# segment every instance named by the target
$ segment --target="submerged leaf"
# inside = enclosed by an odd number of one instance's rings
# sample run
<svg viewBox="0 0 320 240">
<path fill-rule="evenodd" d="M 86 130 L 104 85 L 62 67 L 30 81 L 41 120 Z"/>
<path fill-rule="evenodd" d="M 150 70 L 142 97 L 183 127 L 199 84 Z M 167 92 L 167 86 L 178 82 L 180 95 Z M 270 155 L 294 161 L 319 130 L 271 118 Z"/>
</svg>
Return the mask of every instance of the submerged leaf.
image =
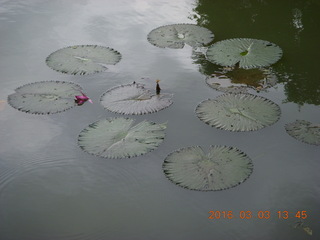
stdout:
<svg viewBox="0 0 320 240">
<path fill-rule="evenodd" d="M 145 89 L 143 84 L 135 83 L 130 84 L 117 86 L 109 90 L 103 94 L 100 100 L 103 106 L 110 111 L 122 114 L 143 114 L 156 112 L 161 110 L 171 105 L 172 103 L 171 97 L 167 94 L 151 94 L 150 90 Z"/>
<path fill-rule="evenodd" d="M 205 154 L 200 146 L 192 146 L 194 147 L 182 148 L 172 153 L 167 156 L 163 164 L 163 169 L 167 178 L 177 185 L 191 190 L 210 191 L 222 190 L 234 187 L 245 181 L 251 174 L 253 170 L 253 164 L 250 158 L 244 153 L 236 148 L 225 146 L 211 146 L 208 154 Z"/>
<path fill-rule="evenodd" d="M 226 130 L 235 131 L 250 131 L 257 130 L 273 124 L 280 118 L 280 109 L 278 105 L 271 101 L 265 98 L 249 94 L 224 94 L 213 100 L 208 99 L 199 104 L 196 109 L 196 113 L 199 119 L 211 126 Z"/>
<path fill-rule="evenodd" d="M 74 100 L 75 96 L 82 92 L 82 88 L 78 85 L 74 83 L 69 82 L 57 81 L 43 81 L 24 85 L 16 89 L 14 93 L 8 96 L 8 103 L 13 107 L 21 111 L 34 114 L 51 114 L 61 112 L 71 108 L 76 105 Z"/>
<path fill-rule="evenodd" d="M 320 124 L 314 124 L 310 122 L 303 120 L 296 120 L 295 122 L 286 124 L 285 127 L 286 130 L 289 135 L 296 139 L 306 143 L 316 145 L 320 145 Z"/>
<path fill-rule="evenodd" d="M 266 89 L 273 86 L 277 84 L 277 78 L 270 69 L 251 69 L 231 68 L 225 67 L 221 71 L 217 71 L 210 76 L 206 78 L 206 83 L 213 89 L 227 93 L 246 93 L 248 88 L 252 88 L 258 91 Z"/>
<path fill-rule="evenodd" d="M 164 129 L 166 129 L 166 123 L 158 124 L 147 121 L 143 121 L 133 126 L 134 121 L 133 119 L 125 118 L 119 118 L 110 118 L 103 120 L 101 120 L 91 124 L 80 133 L 78 140 L 78 144 L 84 151 L 97 156 L 108 158 L 128 158 L 141 155 L 156 149 L 162 142 L 165 136 Z"/>
<path fill-rule="evenodd" d="M 47 65 L 54 70 L 64 73 L 75 75 L 83 75 L 101 72 L 107 69 L 106 65 L 113 65 L 119 62 L 121 58 L 121 54 L 115 50 L 111 48 L 101 46 L 93 45 L 76 45 L 57 50 L 49 55 L 46 60 Z"/>
<path fill-rule="evenodd" d="M 282 56 L 282 52 L 281 48 L 274 44 L 267 41 L 254 39 L 244 38 L 236 38 L 234 39 L 229 39 L 221 41 L 215 43 L 209 47 L 206 54 L 208 60 L 216 64 L 223 66 L 234 66 L 238 63 L 240 68 L 246 68 L 244 69 L 263 67 L 269 66 L 274 63 L 278 61 Z"/>
<path fill-rule="evenodd" d="M 171 25 L 162 26 L 151 31 L 148 35 L 148 41 L 152 44 L 158 47 L 165 48 L 165 47 L 172 48 L 176 49 L 183 48 L 186 43 L 192 47 L 197 47 L 202 46 L 211 42 L 214 38 L 214 34 L 209 30 L 203 27 L 198 26 L 193 24 L 173 24 Z"/>
</svg>

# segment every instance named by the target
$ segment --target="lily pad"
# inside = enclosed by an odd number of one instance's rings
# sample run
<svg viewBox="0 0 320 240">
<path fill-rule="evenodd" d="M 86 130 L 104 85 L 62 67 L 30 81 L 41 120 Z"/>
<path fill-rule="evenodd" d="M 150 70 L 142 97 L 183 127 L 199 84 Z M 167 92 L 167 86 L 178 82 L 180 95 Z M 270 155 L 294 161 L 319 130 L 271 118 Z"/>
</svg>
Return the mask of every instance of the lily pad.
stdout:
<svg viewBox="0 0 320 240">
<path fill-rule="evenodd" d="M 251 131 L 258 130 L 275 123 L 280 117 L 280 109 L 278 105 L 271 101 L 265 98 L 250 94 L 243 94 L 225 94 L 220 96 L 213 100 L 209 99 L 204 101 L 197 106 L 196 113 L 199 119 L 211 126 L 230 131 Z"/>
<path fill-rule="evenodd" d="M 51 114 L 61 112 L 71 108 L 77 105 L 75 102 L 74 97 L 82 93 L 82 88 L 78 85 L 74 83 L 61 81 L 43 81 L 41 82 L 37 82 L 24 85 L 16 89 L 14 93 L 8 96 L 8 103 L 13 107 L 21 111 L 34 114 Z"/>
<path fill-rule="evenodd" d="M 200 146 L 193 146 L 193 147 L 183 148 L 172 153 L 167 156 L 163 164 L 163 169 L 167 178 L 177 185 L 191 190 L 210 191 L 225 190 L 236 186 L 244 182 L 251 174 L 253 170 L 253 164 L 251 159 L 244 153 L 237 148 L 225 146 L 211 146 L 207 155 Z"/>
<path fill-rule="evenodd" d="M 285 127 L 286 130 L 289 135 L 296 139 L 306 143 L 316 145 L 320 145 L 320 124 L 315 124 L 308 121 L 302 120 L 296 120 L 295 122 L 286 124 Z"/>
<path fill-rule="evenodd" d="M 84 75 L 101 72 L 106 70 L 108 65 L 113 65 L 117 63 L 121 60 L 121 54 L 112 48 L 94 45 L 76 45 L 60 49 L 52 53 L 47 57 L 46 62 L 49 67 L 56 71 L 68 74 L 77 75 Z"/>
<path fill-rule="evenodd" d="M 172 104 L 171 95 L 167 94 L 152 94 L 150 90 L 144 88 L 144 84 L 135 83 L 130 84 L 117 86 L 109 90 L 103 94 L 100 100 L 103 106 L 110 111 L 122 114 L 134 114 L 136 115 L 156 112 L 168 107 Z"/>
<path fill-rule="evenodd" d="M 276 75 L 269 69 L 260 68 L 258 69 L 248 69 L 234 68 L 224 67 L 221 71 L 217 71 L 210 76 L 206 78 L 206 83 L 213 89 L 227 93 L 246 93 L 249 87 L 258 91 L 264 90 L 271 87 L 276 85 L 277 79 Z"/>
<path fill-rule="evenodd" d="M 214 39 L 214 35 L 211 31 L 206 28 L 202 27 L 192 24 L 173 24 L 159 27 L 153 30 L 149 33 L 147 38 L 150 43 L 158 47 L 164 48 L 169 47 L 167 48 L 179 49 L 183 48 L 186 43 L 192 47 L 199 47 L 209 43 Z"/>
<path fill-rule="evenodd" d="M 253 68 L 265 67 L 275 63 L 282 57 L 282 49 L 275 44 L 267 41 L 247 38 L 237 38 L 233 39 L 229 39 L 217 42 L 210 46 L 207 51 L 207 59 L 213 63 L 223 66 L 234 66 L 238 64 L 240 68 L 248 69 Z"/>
<path fill-rule="evenodd" d="M 91 124 L 80 133 L 78 140 L 79 146 L 85 151 L 94 155 L 106 158 L 128 158 L 138 156 L 144 154 L 157 148 L 162 142 L 165 136 L 164 129 L 166 129 L 166 123 L 158 124 L 148 121 L 143 121 L 135 125 L 134 124 L 134 120 L 129 118 L 109 118 L 104 120 L 100 120 Z"/>
</svg>

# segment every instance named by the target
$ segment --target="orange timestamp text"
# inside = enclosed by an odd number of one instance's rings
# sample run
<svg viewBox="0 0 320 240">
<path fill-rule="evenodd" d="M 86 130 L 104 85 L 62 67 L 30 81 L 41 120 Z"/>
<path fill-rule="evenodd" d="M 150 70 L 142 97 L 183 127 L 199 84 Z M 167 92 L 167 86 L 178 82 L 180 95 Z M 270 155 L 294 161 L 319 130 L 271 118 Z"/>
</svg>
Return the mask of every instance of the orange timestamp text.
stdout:
<svg viewBox="0 0 320 240">
<path fill-rule="evenodd" d="M 304 219 L 308 218 L 307 211 L 299 211 L 291 212 L 284 210 L 285 211 L 280 211 L 272 212 L 268 210 L 264 211 L 236 211 L 238 212 L 232 211 L 210 211 L 208 212 L 209 214 L 208 218 L 213 220 L 216 219 L 268 219 L 272 218 L 283 219 L 296 218 L 300 219 Z"/>
</svg>

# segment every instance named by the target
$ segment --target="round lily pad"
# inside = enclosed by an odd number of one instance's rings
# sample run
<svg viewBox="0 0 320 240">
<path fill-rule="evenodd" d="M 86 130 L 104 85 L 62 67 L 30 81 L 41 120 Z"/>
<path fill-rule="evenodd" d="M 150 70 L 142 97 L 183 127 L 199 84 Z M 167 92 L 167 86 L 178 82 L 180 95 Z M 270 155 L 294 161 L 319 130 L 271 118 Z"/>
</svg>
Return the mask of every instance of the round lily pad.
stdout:
<svg viewBox="0 0 320 240">
<path fill-rule="evenodd" d="M 122 114 L 132 114 L 136 115 L 156 112 L 168 107 L 172 104 L 171 95 L 167 94 L 152 94 L 150 90 L 144 88 L 144 84 L 135 83 L 130 84 L 117 86 L 109 90 L 103 94 L 100 100 L 103 106 L 110 111 Z"/>
<path fill-rule="evenodd" d="M 214 39 L 214 35 L 211 31 L 206 28 L 202 27 L 192 24 L 173 24 L 159 27 L 153 30 L 149 33 L 147 38 L 150 43 L 158 47 L 164 48 L 169 47 L 167 48 L 179 49 L 183 48 L 186 43 L 192 47 L 197 47 L 202 46 L 209 43 Z"/>
<path fill-rule="evenodd" d="M 302 120 L 296 120 L 295 122 L 286 124 L 285 127 L 286 130 L 289 135 L 296 139 L 306 143 L 316 145 L 320 145 L 320 124 L 315 124 L 308 121 Z"/>
<path fill-rule="evenodd" d="M 191 190 L 210 191 L 225 190 L 236 186 L 244 182 L 251 174 L 253 170 L 253 164 L 251 159 L 244 153 L 237 148 L 225 146 L 211 146 L 207 154 L 198 146 L 194 146 L 192 147 L 182 148 L 168 155 L 163 164 L 163 169 L 167 178 L 177 185 Z"/>
<path fill-rule="evenodd" d="M 77 105 L 74 100 L 75 96 L 82 93 L 82 88 L 78 85 L 74 83 L 70 82 L 58 81 L 44 81 L 40 82 L 37 82 L 24 85 L 16 89 L 14 93 L 8 96 L 8 103 L 13 107 L 21 111 L 34 114 L 51 114 L 61 112 L 71 108 Z"/>
<path fill-rule="evenodd" d="M 223 66 L 234 66 L 238 63 L 240 68 L 250 69 L 251 68 L 265 67 L 275 63 L 282 57 L 282 49 L 275 44 L 267 41 L 247 38 L 237 38 L 233 39 L 229 39 L 217 42 L 210 46 L 207 51 L 207 59 L 213 63 Z"/>
<path fill-rule="evenodd" d="M 216 71 L 213 75 L 206 77 L 206 83 L 213 89 L 227 93 L 246 93 L 249 87 L 258 91 L 264 90 L 271 87 L 276 85 L 277 81 L 277 77 L 275 75 L 270 69 L 258 68 L 253 69 L 249 69 L 233 68 L 225 67 L 220 71 Z"/>
<path fill-rule="evenodd" d="M 121 60 L 121 54 L 112 48 L 94 45 L 76 45 L 60 49 L 52 53 L 47 57 L 46 62 L 49 67 L 56 71 L 68 74 L 77 75 L 84 75 L 101 72 L 106 70 L 108 65 L 113 65 L 117 63 Z"/>
<path fill-rule="evenodd" d="M 135 125 L 134 124 L 134 120 L 129 118 L 109 118 L 92 123 L 79 134 L 78 141 L 79 146 L 85 151 L 94 155 L 106 158 L 128 158 L 138 156 L 144 154 L 157 148 L 163 141 L 165 134 L 164 129 L 166 129 L 166 123 L 158 124 L 148 121 L 143 121 Z"/>
<path fill-rule="evenodd" d="M 230 131 L 251 131 L 258 130 L 267 126 L 274 124 L 280 117 L 281 112 L 279 106 L 273 102 L 265 98 L 250 94 L 225 94 L 220 96 L 213 100 L 209 99 L 204 101 L 197 106 L 196 113 L 199 119 L 211 126 Z"/>
</svg>

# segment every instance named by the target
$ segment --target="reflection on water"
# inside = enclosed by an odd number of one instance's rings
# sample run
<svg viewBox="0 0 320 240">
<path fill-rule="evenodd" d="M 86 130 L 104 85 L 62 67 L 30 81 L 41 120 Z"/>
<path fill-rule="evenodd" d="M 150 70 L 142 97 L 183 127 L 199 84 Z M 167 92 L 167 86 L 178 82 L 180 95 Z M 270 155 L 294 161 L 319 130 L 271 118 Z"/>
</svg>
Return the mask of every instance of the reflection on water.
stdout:
<svg viewBox="0 0 320 240">
<path fill-rule="evenodd" d="M 190 17 L 196 20 L 199 25 L 209 28 L 216 34 L 216 41 L 229 38 L 242 37 L 256 38 L 273 42 L 282 47 L 284 54 L 283 59 L 273 66 L 275 70 L 278 74 L 279 80 L 285 84 L 285 92 L 287 96 L 287 102 L 293 102 L 300 105 L 307 104 L 320 105 L 320 74 L 316 62 L 320 56 L 320 52 L 317 50 L 320 39 L 320 25 L 315 23 L 320 23 L 320 15 L 315 13 L 320 11 L 320 7 L 318 1 L 279 1 L 277 2 L 268 0 L 262 1 L 229 1 L 226 3 L 223 1 L 217 1 L 213 4 L 209 1 L 203 0 L 199 0 L 197 5 L 193 10 L 197 13 Z M 212 66 L 201 59 L 195 61 L 201 64 L 201 71 L 206 74 L 211 72 Z"/>
<path fill-rule="evenodd" d="M 223 0 L 150 0 L 90 0 L 72 1 L 50 0 L 0 0 L 0 230 L 0 240 L 33 240 L 149 239 L 289 239 L 300 240 L 309 236 L 300 229 L 294 229 L 295 219 L 283 220 L 277 218 L 277 211 L 292 210 L 306 210 L 311 217 L 303 221 L 313 229 L 319 229 L 318 217 L 320 193 L 319 176 L 319 147 L 300 142 L 286 134 L 284 125 L 297 119 L 319 122 L 319 100 L 319 73 L 317 63 L 320 54 L 317 47 L 319 42 L 319 1 Z M 164 25 L 178 23 L 196 23 L 211 30 L 215 35 L 214 41 L 238 37 L 258 38 L 276 43 L 284 50 L 284 57 L 272 68 L 281 84 L 255 94 L 271 99 L 281 107 L 282 116 L 278 122 L 272 126 L 255 132 L 235 133 L 212 128 L 197 119 L 194 110 L 201 101 L 222 94 L 207 86 L 204 79 L 221 68 L 205 60 L 205 48 L 192 49 L 189 45 L 181 49 L 167 49 L 154 47 L 147 40 L 147 35 L 151 30 Z M 158 149 L 143 156 L 127 159 L 102 159 L 83 152 L 77 145 L 77 137 L 82 129 L 92 122 L 119 115 L 105 110 L 99 103 L 100 96 L 108 89 L 117 85 L 139 82 L 154 90 L 156 79 L 160 79 L 162 92 L 172 93 L 174 103 L 169 108 L 153 114 L 134 116 L 138 123 L 144 119 L 158 123 L 168 122 L 165 139 Z M 254 172 L 246 182 L 235 188 L 217 192 L 196 192 L 179 188 L 166 179 L 162 170 L 163 161 L 168 154 L 179 148 L 197 145 L 207 149 L 211 145 L 225 145 L 239 148 L 254 160 Z M 16 110 L 6 104 L 6 98 L 18 87 L 27 83 L 50 80 L 68 81 L 80 84 L 94 103 L 80 106 L 59 114 L 42 116 L 27 114 Z M 51 53 L 61 48 L 79 44 L 94 44 L 115 48 L 124 56 L 117 65 L 108 67 L 106 72 L 84 76 L 72 76 L 56 72 L 46 66 L 45 59 Z M 256 212 L 269 209 L 272 213 L 270 220 L 252 219 L 220 219 L 209 221 L 208 212 L 212 210 L 241 212 L 246 211 Z M 298 104 L 303 105 L 299 112 Z"/>
</svg>

